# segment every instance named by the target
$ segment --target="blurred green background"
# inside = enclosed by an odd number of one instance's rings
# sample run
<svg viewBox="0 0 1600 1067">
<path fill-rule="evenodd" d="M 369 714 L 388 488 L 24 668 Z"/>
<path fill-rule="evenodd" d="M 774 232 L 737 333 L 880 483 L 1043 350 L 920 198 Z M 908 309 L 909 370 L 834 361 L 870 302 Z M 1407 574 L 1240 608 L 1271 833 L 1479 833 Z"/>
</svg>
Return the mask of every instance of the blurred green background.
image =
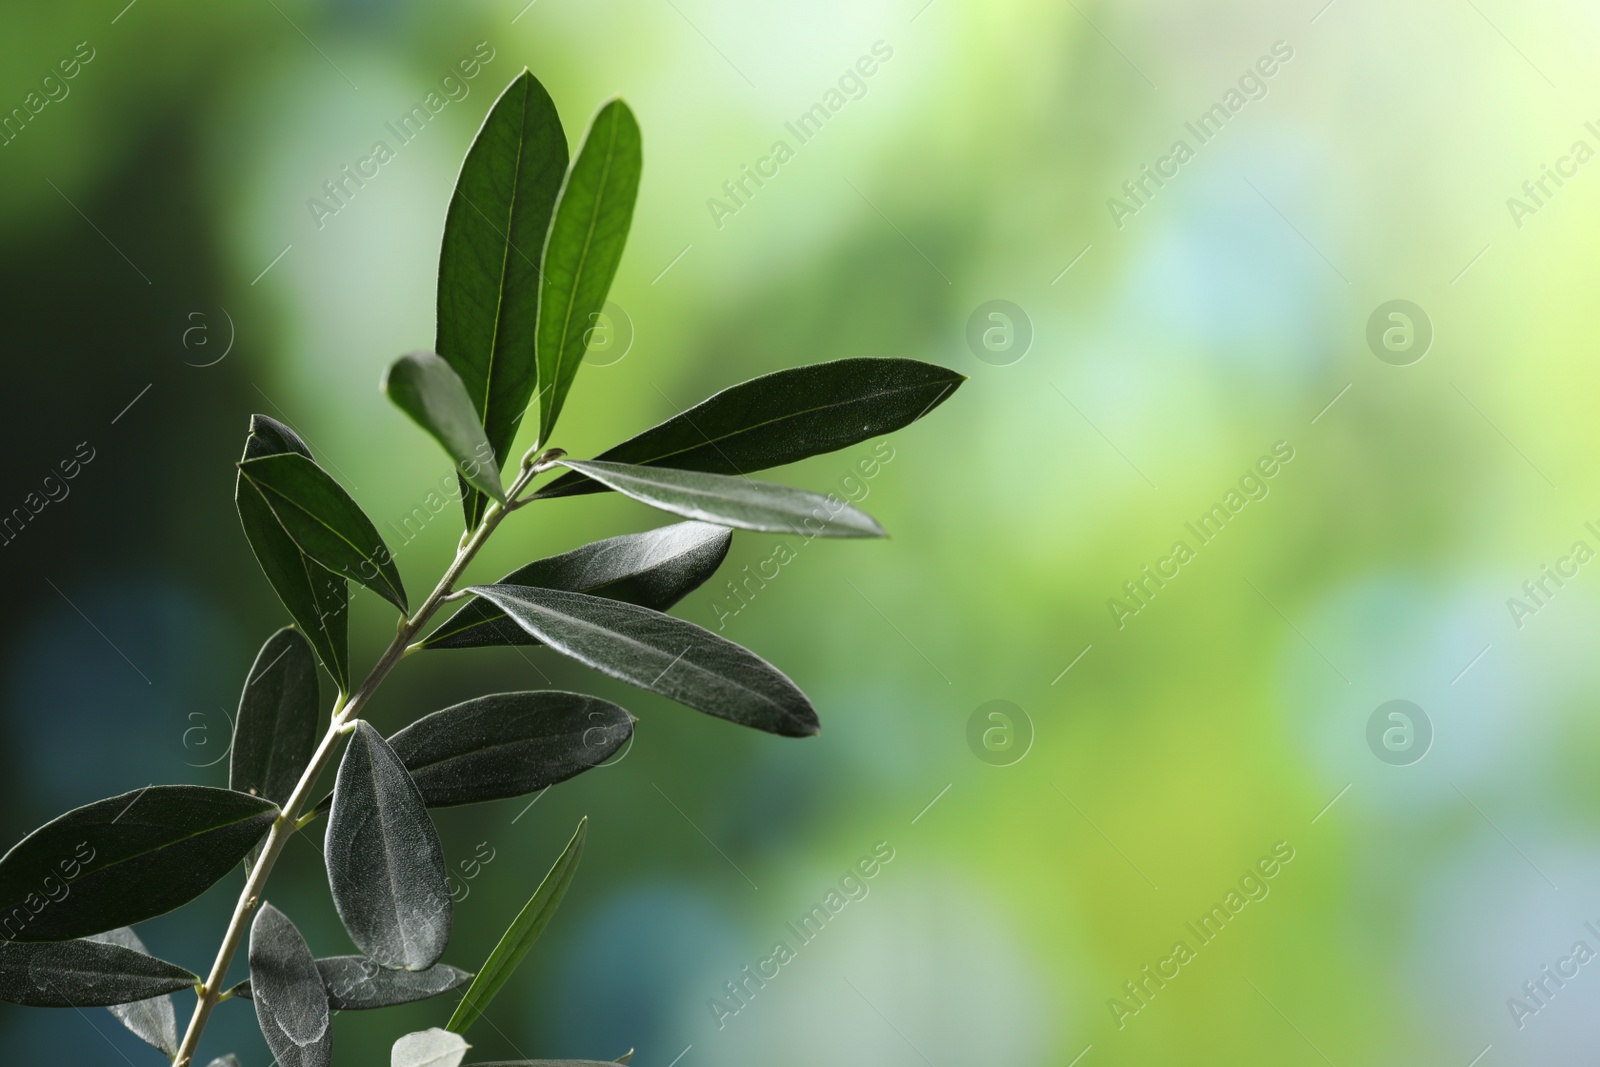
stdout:
<svg viewBox="0 0 1600 1067">
<path fill-rule="evenodd" d="M 474 969 L 586 813 L 591 841 L 574 890 L 527 965 L 470 1036 L 478 1059 L 635 1055 L 637 1067 L 821 1064 L 1573 1064 L 1592 1057 L 1600 979 L 1572 953 L 1600 947 L 1600 727 L 1592 711 L 1600 579 L 1568 557 L 1578 540 L 1595 549 L 1594 290 L 1600 135 L 1594 11 L 1578 4 L 1301 2 L 825 3 L 263 0 L 224 5 L 108 0 L 0 12 L 0 110 L 57 95 L 0 138 L 0 298 L 5 375 L 0 511 L 38 501 L 60 460 L 93 457 L 0 551 L 5 589 L 0 807 L 7 842 L 69 807 L 157 780 L 224 784 L 229 714 L 255 649 L 286 618 L 257 569 L 233 514 L 233 464 L 254 410 L 294 424 L 387 533 L 449 470 L 443 455 L 378 394 L 378 375 L 399 352 L 431 345 L 439 231 L 461 157 L 498 90 L 526 64 L 551 90 L 574 142 L 605 97 L 624 94 L 645 131 L 645 178 L 604 344 L 578 378 L 557 443 L 588 456 L 724 386 L 776 368 L 848 356 L 909 356 L 958 368 L 973 380 L 922 424 L 778 475 L 856 499 L 894 534 L 888 542 L 808 544 L 739 610 L 722 579 L 772 556 L 777 538 L 738 534 L 726 573 L 676 609 L 771 658 L 814 697 L 825 732 L 804 743 L 742 732 L 532 649 L 438 653 L 407 660 L 372 707 L 382 730 L 485 690 L 575 687 L 621 701 L 642 719 L 627 757 L 538 798 L 441 812 L 441 833 L 464 890 L 448 962 Z M 481 579 L 585 541 L 666 521 L 609 494 L 556 501 L 520 514 L 474 568 Z M 107 1014 L 0 1008 L 6 1064 L 159 1063 Z M 351 951 L 324 889 L 317 829 L 292 846 L 268 891 L 324 956 Z M 773 978 L 738 1002 L 726 990 L 875 847 L 894 858 Z M 238 890 L 238 877 L 140 930 L 156 954 L 203 970 Z M 336 1064 L 383 1063 L 394 1037 L 447 1019 L 451 999 L 337 1019 Z M 408 584 L 431 585 L 460 533 L 452 507 L 396 553 Z M 492 57 L 408 144 L 386 130 L 476 50 Z M 222 1006 L 201 1051 L 270 1064 L 247 1004 Z M 382 139 L 396 154 L 331 216 L 307 206 Z M 352 660 L 374 657 L 393 625 L 373 597 L 356 596 Z M 1369 318 L 1400 298 L 1417 333 L 1369 345 Z M 723 190 L 782 141 L 793 156 L 735 200 Z M 1220 502 L 1229 521 L 1208 544 L 1186 528 Z M 786 127 L 820 101 L 830 117 L 805 143 Z M 1189 930 L 1217 903 L 1231 917 L 1209 944 Z M 1224 899 L 1277 848 L 1274 875 Z M 1396 698 L 1414 703 L 1404 720 L 1371 718 Z M 1278 446 L 1272 478 L 1246 478 Z M 42 82 L 76 54 L 75 78 Z"/>
</svg>

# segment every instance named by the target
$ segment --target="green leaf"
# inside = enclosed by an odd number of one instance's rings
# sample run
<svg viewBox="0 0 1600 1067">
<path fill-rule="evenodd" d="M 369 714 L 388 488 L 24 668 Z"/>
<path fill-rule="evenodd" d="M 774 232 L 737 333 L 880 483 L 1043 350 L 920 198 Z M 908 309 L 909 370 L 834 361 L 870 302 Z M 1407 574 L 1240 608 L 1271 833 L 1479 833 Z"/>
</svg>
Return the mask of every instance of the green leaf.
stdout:
<svg viewBox="0 0 1600 1067">
<path fill-rule="evenodd" d="M 86 1008 L 130 1004 L 192 987 L 200 982 L 197 976 L 180 967 L 152 957 L 141 951 L 95 940 L 66 940 L 36 944 L 0 942 L 0 1001 L 28 1006 Z"/>
<path fill-rule="evenodd" d="M 286 532 L 303 553 L 327 569 L 368 587 L 404 612 L 408 610 L 404 589 L 393 559 L 376 528 L 349 495 L 311 459 L 293 452 L 243 460 L 239 465 L 241 476 L 258 490 Z"/>
<path fill-rule="evenodd" d="M 665 611 L 710 578 L 726 557 L 731 541 L 731 531 L 721 526 L 696 522 L 682 522 L 644 532 L 600 540 L 554 557 L 537 560 L 501 578 L 496 584 L 534 586 L 586 593 Z M 484 601 L 472 599 L 421 643 L 424 649 L 443 649 L 536 644 L 536 640 L 506 619 L 503 612 Z"/>
<path fill-rule="evenodd" d="M 596 697 L 557 691 L 488 694 L 426 715 L 389 738 L 389 744 L 410 773 L 428 807 L 456 805 L 524 795 L 566 780 L 605 761 L 626 743 L 633 731 L 633 718 L 621 707 Z"/>
<path fill-rule="evenodd" d="M 328 1067 L 331 1061 L 332 1038 L 329 1004 L 323 984 L 307 943 L 292 922 L 270 903 L 263 903 L 253 922 L 248 953 L 254 1005 L 260 1029 L 280 1067 Z"/>
<path fill-rule="evenodd" d="M 660 509 L 689 518 L 758 531 L 841 538 L 888 536 L 875 519 L 839 498 L 742 477 L 597 461 L 562 460 L 558 462 L 626 495 Z"/>
<path fill-rule="evenodd" d="M 458 1067 L 470 1047 L 459 1035 L 439 1028 L 404 1035 L 395 1042 L 391 1051 L 391 1067 Z"/>
<path fill-rule="evenodd" d="M 262 494 L 241 473 L 236 484 L 236 504 L 242 525 L 253 552 L 272 586 L 303 634 L 311 641 L 319 657 L 343 693 L 349 690 L 348 671 L 347 624 L 348 593 L 345 580 L 316 564 L 302 552 L 278 520 Z M 309 448 L 286 426 L 266 416 L 253 414 L 243 460 L 278 454 L 298 454 L 310 458 Z"/>
<path fill-rule="evenodd" d="M 335 907 L 349 935 L 362 952 L 385 967 L 420 971 L 435 965 L 447 944 L 453 918 L 447 870 L 438 836 L 417 787 L 395 753 L 370 724 L 359 720 L 338 769 L 325 843 L 325 858 Z"/>
<path fill-rule="evenodd" d="M 526 69 L 515 78 L 493 106 L 465 158 L 446 216 L 438 277 L 436 351 L 459 375 L 498 463 L 505 463 L 535 387 L 537 372 L 535 348 L 541 258 L 552 212 L 568 165 L 567 140 L 555 107 L 544 87 Z M 487 501 L 483 496 L 468 491 L 463 501 L 468 529 L 477 525 Z"/>
<path fill-rule="evenodd" d="M 548 442 L 587 347 L 591 330 L 605 303 L 623 251 L 636 200 L 642 164 L 640 132 L 632 112 L 623 101 L 614 98 L 598 111 L 560 192 L 544 248 L 537 325 L 537 346 L 540 420 L 538 442 Z"/>
<path fill-rule="evenodd" d="M 235 790 L 266 798 L 281 806 L 287 801 L 314 752 L 318 739 L 318 689 L 315 660 L 309 642 L 299 631 L 286 627 L 270 637 L 256 657 L 244 686 L 235 723 L 231 753 L 229 787 Z"/>
<path fill-rule="evenodd" d="M 575 875 L 587 832 L 587 817 L 581 819 L 571 840 L 528 902 L 513 921 L 489 956 L 447 1024 L 447 1030 L 462 1034 L 480 1017 L 513 974 L 553 916 Z"/>
<path fill-rule="evenodd" d="M 782 672 L 753 653 L 694 624 L 638 606 L 576 593 L 517 586 L 476 586 L 470 591 L 498 605 L 512 620 L 555 650 L 609 675 L 717 717 L 782 736 L 811 736 L 820 732 L 816 712 L 803 693 Z"/>
<path fill-rule="evenodd" d="M 814 364 L 771 373 L 725 389 L 678 415 L 600 454 L 598 460 L 724 474 L 747 474 L 841 449 L 903 428 L 946 400 L 967 378 L 938 365 L 908 359 L 858 358 Z M 601 491 L 606 487 L 576 473 L 567 473 L 534 495 L 541 498 Z"/>
<path fill-rule="evenodd" d="M 479 421 L 480 417 L 459 376 L 443 358 L 431 352 L 419 351 L 402 356 L 387 370 L 383 383 L 383 390 L 395 404 L 441 444 L 454 462 L 459 477 L 472 487 L 504 503 L 505 498 L 495 454 Z"/>
<path fill-rule="evenodd" d="M 261 414 L 252 414 L 243 460 L 269 455 L 296 453 L 310 459 L 314 458 L 306 442 L 286 424 Z"/>
<path fill-rule="evenodd" d="M 268 830 L 279 811 L 270 801 L 222 788 L 160 784 L 99 801 L 69 812 L 35 830 L 0 858 L 0 938 L 25 942 L 58 941 L 94 934 L 146 920 L 184 905 L 228 874 Z"/>
<path fill-rule="evenodd" d="M 427 999 L 459 987 L 474 976 L 469 972 L 441 963 L 422 971 L 391 970 L 364 956 L 341 956 L 318 959 L 316 965 L 326 990 L 330 1009 L 334 1011 L 370 1010 Z M 231 990 L 232 994 L 246 1000 L 252 999 L 251 983 L 246 979 Z"/>
<path fill-rule="evenodd" d="M 178 1050 L 175 1010 L 170 995 L 162 994 L 125 1003 L 107 1005 L 108 1009 L 126 1028 L 148 1044 L 166 1054 L 169 1059 L 175 1058 Z M 130 927 L 124 927 L 94 935 L 88 940 L 115 946 L 148 955 L 145 945 Z M 199 978 L 195 976 L 193 984 L 198 984 Z"/>
</svg>

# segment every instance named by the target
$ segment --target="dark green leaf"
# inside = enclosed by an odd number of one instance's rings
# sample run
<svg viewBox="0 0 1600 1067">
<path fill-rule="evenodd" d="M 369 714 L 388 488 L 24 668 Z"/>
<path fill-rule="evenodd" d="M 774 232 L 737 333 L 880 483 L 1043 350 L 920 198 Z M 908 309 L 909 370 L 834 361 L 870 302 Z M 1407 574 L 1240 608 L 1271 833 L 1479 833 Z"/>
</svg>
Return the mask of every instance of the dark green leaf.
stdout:
<svg viewBox="0 0 1600 1067">
<path fill-rule="evenodd" d="M 279 811 L 270 801 L 222 788 L 162 784 L 105 799 L 68 812 L 31 833 L 0 859 L 0 938 L 30 942 L 67 940 L 137 923 L 182 906 L 228 874 L 267 831 Z"/>
<path fill-rule="evenodd" d="M 387 370 L 382 387 L 393 402 L 442 445 L 455 464 L 458 475 L 472 487 L 502 502 L 505 498 L 495 454 L 479 421 L 479 415 L 460 378 L 446 361 L 432 352 L 419 351 L 402 356 Z"/>
<path fill-rule="evenodd" d="M 347 956 L 318 960 L 318 967 L 329 993 L 330 1005 L 337 1010 L 368 1010 L 426 999 L 457 988 L 471 980 L 473 974 L 441 962 L 420 972 L 386 969 L 363 957 Z"/>
<path fill-rule="evenodd" d="M 263 903 L 252 925 L 248 953 L 254 1006 L 260 1029 L 280 1067 L 328 1067 L 331 1061 L 332 1038 L 328 998 L 308 945 L 293 923 L 270 903 Z"/>
<path fill-rule="evenodd" d="M 539 442 L 548 442 L 587 347 L 596 318 L 602 311 L 623 252 L 636 200 L 642 164 L 641 132 L 629 107 L 615 98 L 598 111 L 560 192 L 543 253 L 537 328 L 537 350 L 540 413 Z"/>
<path fill-rule="evenodd" d="M 528 902 L 511 924 L 487 959 L 447 1024 L 447 1030 L 462 1034 L 485 1012 L 489 1004 L 513 974 L 555 913 L 575 874 L 586 836 L 587 819 L 583 818 L 571 840 Z"/>
<path fill-rule="evenodd" d="M 377 1009 L 429 998 L 457 988 L 471 979 L 472 974 L 441 962 L 423 971 L 390 970 L 363 956 L 340 956 L 315 960 L 325 987 L 330 1008 L 334 1011 Z M 234 995 L 247 1000 L 253 997 L 248 979 L 232 989 Z"/>
<path fill-rule="evenodd" d="M 347 586 L 344 579 L 322 568 L 303 554 L 273 513 L 262 493 L 240 474 L 236 487 L 236 504 L 247 539 L 271 585 L 342 691 L 348 691 L 347 609 Z M 310 458 L 309 450 L 292 430 L 267 416 L 253 414 L 243 459 L 248 460 L 277 454 L 298 454 Z"/>
<path fill-rule="evenodd" d="M 286 424 L 262 414 L 253 414 L 243 459 L 253 459 L 269 455 L 296 453 L 310 459 L 314 458 L 306 442 Z"/>
<path fill-rule="evenodd" d="M 470 1047 L 459 1035 L 439 1028 L 432 1028 L 428 1030 L 405 1034 L 392 1045 L 390 1063 L 391 1067 L 458 1067 Z"/>
<path fill-rule="evenodd" d="M 241 476 L 258 490 L 286 532 L 303 553 L 332 572 L 367 586 L 404 612 L 408 610 L 404 589 L 391 555 L 375 527 L 351 497 L 312 460 L 293 452 L 243 460 L 239 465 Z"/>
<path fill-rule="evenodd" d="M 554 104 L 540 82 L 524 69 L 494 104 L 465 158 L 446 217 L 438 274 L 436 351 L 460 376 L 498 463 L 505 463 L 535 387 L 537 372 L 535 346 L 541 257 L 554 205 L 568 165 L 567 141 Z M 471 491 L 463 496 L 467 528 L 475 527 L 487 500 Z"/>
<path fill-rule="evenodd" d="M 234 730 L 229 779 L 229 788 L 269 799 L 280 806 L 287 801 L 314 752 L 318 737 L 318 688 L 315 662 L 309 641 L 296 629 L 284 628 L 268 639 L 255 659 L 243 689 Z"/>
<path fill-rule="evenodd" d="M 802 692 L 779 670 L 755 654 L 696 625 L 642 607 L 576 593 L 517 586 L 477 586 L 470 591 L 498 605 L 515 622 L 555 650 L 611 676 L 662 695 L 695 709 L 743 725 L 786 736 L 812 736 L 820 731 L 815 711 Z"/>
<path fill-rule="evenodd" d="M 36 1007 L 95 1007 L 130 1004 L 195 986 L 200 979 L 182 968 L 120 945 L 91 940 L 67 940 L 36 944 L 0 942 L 0 1001 Z"/>
<path fill-rule="evenodd" d="M 108 1009 L 126 1028 L 148 1044 L 166 1054 L 169 1059 L 175 1058 L 178 1050 L 175 1010 L 170 995 L 164 994 L 125 1003 L 108 1005 Z M 119 947 L 147 955 L 147 949 L 136 933 L 129 926 L 94 935 L 89 940 Z M 199 984 L 195 976 L 193 984 Z"/>
<path fill-rule="evenodd" d="M 632 736 L 633 720 L 623 708 L 599 698 L 557 691 L 500 693 L 476 698 L 424 716 L 388 739 L 390 746 L 407 768 L 429 808 L 522 796 L 568 779 L 607 760 Z"/>
<path fill-rule="evenodd" d="M 596 461 L 562 460 L 558 462 L 628 496 L 674 514 L 733 527 L 759 531 L 830 537 L 881 537 L 887 535 L 875 519 L 841 499 L 781 485 L 741 477 Z"/>
<path fill-rule="evenodd" d="M 369 723 L 360 720 L 340 763 L 325 842 L 325 858 L 335 907 L 351 939 L 365 954 L 385 967 L 420 971 L 435 965 L 446 946 L 453 919 L 443 850 L 418 788 L 392 749 Z"/>
<path fill-rule="evenodd" d="M 535 561 L 501 578 L 496 584 L 523 585 L 585 593 L 665 611 L 711 577 L 727 555 L 732 532 L 721 526 L 696 522 L 685 522 L 640 533 L 607 538 L 556 556 Z M 537 644 L 536 640 L 505 619 L 504 613 L 487 602 L 473 599 L 421 643 L 423 648 L 442 649 Z"/>
<path fill-rule="evenodd" d="M 954 392 L 966 377 L 934 364 L 908 359 L 854 358 L 809 365 L 767 374 L 721 391 L 684 412 L 600 454 L 598 460 L 725 474 L 746 474 L 844 448 L 899 429 L 920 418 Z M 605 487 L 576 473 L 567 473 L 534 495 L 548 497 L 600 491 Z"/>
</svg>

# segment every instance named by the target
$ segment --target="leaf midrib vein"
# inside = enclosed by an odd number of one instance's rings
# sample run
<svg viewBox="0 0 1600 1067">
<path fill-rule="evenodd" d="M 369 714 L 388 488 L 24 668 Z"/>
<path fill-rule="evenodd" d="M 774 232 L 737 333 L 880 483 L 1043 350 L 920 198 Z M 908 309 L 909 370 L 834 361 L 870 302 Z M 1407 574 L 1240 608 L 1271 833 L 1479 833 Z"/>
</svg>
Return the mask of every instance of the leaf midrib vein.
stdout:
<svg viewBox="0 0 1600 1067">
<path fill-rule="evenodd" d="M 529 603 L 524 606 L 532 612 L 541 612 L 569 623 L 584 630 L 612 637 L 634 648 L 644 650 L 670 660 L 664 651 L 640 639 L 543 605 Z M 711 670 L 685 656 L 677 661 L 703 676 L 726 684 L 751 695 L 788 716 L 789 710 L 772 697 L 754 689 L 737 679 Z M 596 666 L 604 672 L 632 683 L 633 679 L 605 667 Z M 569 644 L 564 641 L 558 643 L 546 634 L 536 633 L 546 643 L 556 647 Z M 645 688 L 660 692 L 655 685 L 646 683 Z M 507 607 L 507 614 L 516 619 L 515 613 Z M 670 620 L 671 616 L 661 616 Z"/>
<path fill-rule="evenodd" d="M 702 449 L 754 431 L 819 412 L 845 407 L 894 395 L 929 388 L 936 383 L 926 382 L 882 390 L 846 401 L 818 405 L 753 423 L 713 436 L 700 433 L 704 442 L 655 455 L 634 462 L 638 465 L 653 465 L 676 456 Z M 693 409 L 688 409 L 668 422 L 673 422 L 690 414 Z M 608 451 L 613 452 L 625 446 L 625 442 Z M 605 461 L 603 452 L 596 460 Z M 691 421 L 690 426 L 700 432 Z"/>
<path fill-rule="evenodd" d="M 572 317 L 598 220 L 605 202 L 610 173 L 616 150 L 620 114 L 614 114 L 610 123 L 609 136 L 587 228 L 566 300 L 560 333 L 558 337 L 554 379 L 550 384 L 547 401 L 541 399 L 541 425 L 539 431 L 541 439 L 547 439 L 550 428 L 544 425 L 547 405 L 552 417 L 556 409 L 557 399 L 557 384 L 562 376 L 563 367 L 567 360 L 568 336 Z"/>
</svg>

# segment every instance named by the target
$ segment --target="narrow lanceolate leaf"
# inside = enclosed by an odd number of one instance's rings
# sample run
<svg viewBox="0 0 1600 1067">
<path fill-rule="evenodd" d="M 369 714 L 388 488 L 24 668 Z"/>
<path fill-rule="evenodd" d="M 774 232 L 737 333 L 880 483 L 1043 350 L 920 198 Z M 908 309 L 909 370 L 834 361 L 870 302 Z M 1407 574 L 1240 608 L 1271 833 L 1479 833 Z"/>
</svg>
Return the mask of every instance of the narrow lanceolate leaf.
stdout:
<svg viewBox="0 0 1600 1067">
<path fill-rule="evenodd" d="M 447 1030 L 462 1034 L 481 1016 L 515 971 L 553 916 L 575 875 L 586 836 L 587 818 L 580 821 L 573 837 L 535 892 L 504 934 L 482 967 L 447 1024 Z"/>
<path fill-rule="evenodd" d="M 841 449 L 905 427 L 945 401 L 966 378 L 941 366 L 909 359 L 854 358 L 809 365 L 771 373 L 725 389 L 684 412 L 600 454 L 598 460 L 724 474 L 747 474 Z M 600 491 L 606 487 L 577 473 L 567 473 L 534 495 L 548 497 Z"/>
<path fill-rule="evenodd" d="M 385 967 L 420 971 L 435 965 L 447 944 L 453 918 L 443 851 L 420 792 L 394 751 L 366 721 L 359 721 L 338 769 L 325 844 L 325 858 L 335 907 L 349 935 L 364 954 Z"/>
<path fill-rule="evenodd" d="M 241 476 L 258 490 L 282 527 L 304 554 L 334 573 L 366 586 L 405 612 L 408 608 L 400 575 L 387 548 L 373 524 L 337 482 L 309 458 L 292 452 L 241 461 L 239 465 Z"/>
<path fill-rule="evenodd" d="M 441 444 L 454 463 L 459 477 L 475 489 L 503 502 L 505 498 L 495 454 L 479 421 L 480 415 L 459 376 L 444 359 L 432 352 L 419 351 L 405 355 L 389 367 L 383 382 L 383 390 L 395 404 Z"/>
<path fill-rule="evenodd" d="M 607 538 L 553 557 L 537 560 L 502 577 L 496 584 L 524 585 L 586 593 L 666 611 L 711 577 L 726 557 L 731 541 L 731 531 L 724 527 L 701 522 L 685 522 L 640 533 Z M 485 601 L 471 600 L 421 644 L 423 648 L 438 649 L 537 644 L 536 640 L 506 618 L 503 612 Z"/>
<path fill-rule="evenodd" d="M 521 796 L 566 780 L 605 761 L 626 743 L 633 731 L 633 719 L 622 707 L 596 697 L 557 691 L 494 694 L 476 698 L 425 716 L 389 738 L 389 744 L 407 768 L 429 808 Z"/>
<path fill-rule="evenodd" d="M 203 786 L 161 785 L 122 794 L 70 811 L 31 833 L 0 859 L 0 939 L 35 942 L 83 937 L 146 920 L 187 903 L 229 873 L 267 831 L 279 811 L 270 801 L 230 790 Z"/>
<path fill-rule="evenodd" d="M 247 539 L 267 578 L 302 633 L 310 640 L 320 659 L 342 691 L 348 691 L 347 608 L 347 581 L 321 567 L 304 554 L 280 523 L 261 491 L 241 475 L 236 484 L 236 505 Z M 286 426 L 266 416 L 253 414 L 243 458 L 249 460 L 271 455 L 296 454 L 311 458 L 305 443 Z"/>
<path fill-rule="evenodd" d="M 253 921 L 248 952 L 254 1006 L 260 1029 L 280 1067 L 328 1067 L 331 1061 L 332 1037 L 328 999 L 319 973 L 306 942 L 292 922 L 270 903 L 264 903 Z"/>
<path fill-rule="evenodd" d="M 470 1047 L 459 1035 L 439 1028 L 404 1035 L 395 1042 L 391 1051 L 391 1067 L 459 1067 Z"/>
<path fill-rule="evenodd" d="M 494 104 L 465 158 L 446 217 L 438 272 L 436 351 L 459 375 L 498 463 L 504 465 L 535 388 L 537 369 L 535 346 L 541 256 L 556 198 L 567 169 L 569 147 L 554 104 L 540 82 L 524 69 Z M 468 529 L 476 525 L 487 502 L 481 494 L 468 492 L 463 501 Z"/>
<path fill-rule="evenodd" d="M 130 1005 L 197 985 L 199 978 L 183 968 L 120 945 L 91 940 L 68 940 L 36 944 L 0 942 L 0 1001 L 36 1007 L 72 1007 L 81 1008 Z"/>
<path fill-rule="evenodd" d="M 363 956 L 341 956 L 318 959 L 316 965 L 326 989 L 330 1009 L 334 1011 L 370 1010 L 423 1000 L 460 987 L 473 977 L 472 973 L 441 963 L 422 971 L 390 970 Z M 246 1000 L 253 999 L 249 979 L 234 987 L 232 994 Z"/>
<path fill-rule="evenodd" d="M 628 496 L 665 511 L 726 526 L 768 532 L 843 538 L 888 536 L 875 519 L 839 498 L 742 477 L 597 461 L 560 460 L 561 464 Z"/>
<path fill-rule="evenodd" d="M 613 99 L 598 111 L 560 192 L 544 249 L 537 326 L 537 347 L 540 421 L 539 442 L 549 440 L 619 265 L 635 205 L 642 164 L 641 134 L 631 110 L 619 99 Z"/>
<path fill-rule="evenodd" d="M 108 1006 L 108 1010 L 129 1030 L 142 1040 L 166 1054 L 169 1059 L 175 1058 L 178 1050 L 175 1010 L 170 995 L 162 995 Z M 128 926 L 92 936 L 89 940 L 148 955 L 146 947 L 136 933 Z"/>
<path fill-rule="evenodd" d="M 512 620 L 553 649 L 613 677 L 660 694 L 692 708 L 746 726 L 785 736 L 812 736 L 820 731 L 816 712 L 803 693 L 782 672 L 748 650 L 694 624 L 638 606 L 576 593 L 517 586 L 478 586 L 470 590 L 500 607 Z"/>
<path fill-rule="evenodd" d="M 296 629 L 284 628 L 268 639 L 255 659 L 244 685 L 235 724 L 231 753 L 229 787 L 235 790 L 266 798 L 281 806 L 287 800 L 313 754 L 318 738 L 318 689 L 315 660 L 308 640 Z"/>
</svg>

